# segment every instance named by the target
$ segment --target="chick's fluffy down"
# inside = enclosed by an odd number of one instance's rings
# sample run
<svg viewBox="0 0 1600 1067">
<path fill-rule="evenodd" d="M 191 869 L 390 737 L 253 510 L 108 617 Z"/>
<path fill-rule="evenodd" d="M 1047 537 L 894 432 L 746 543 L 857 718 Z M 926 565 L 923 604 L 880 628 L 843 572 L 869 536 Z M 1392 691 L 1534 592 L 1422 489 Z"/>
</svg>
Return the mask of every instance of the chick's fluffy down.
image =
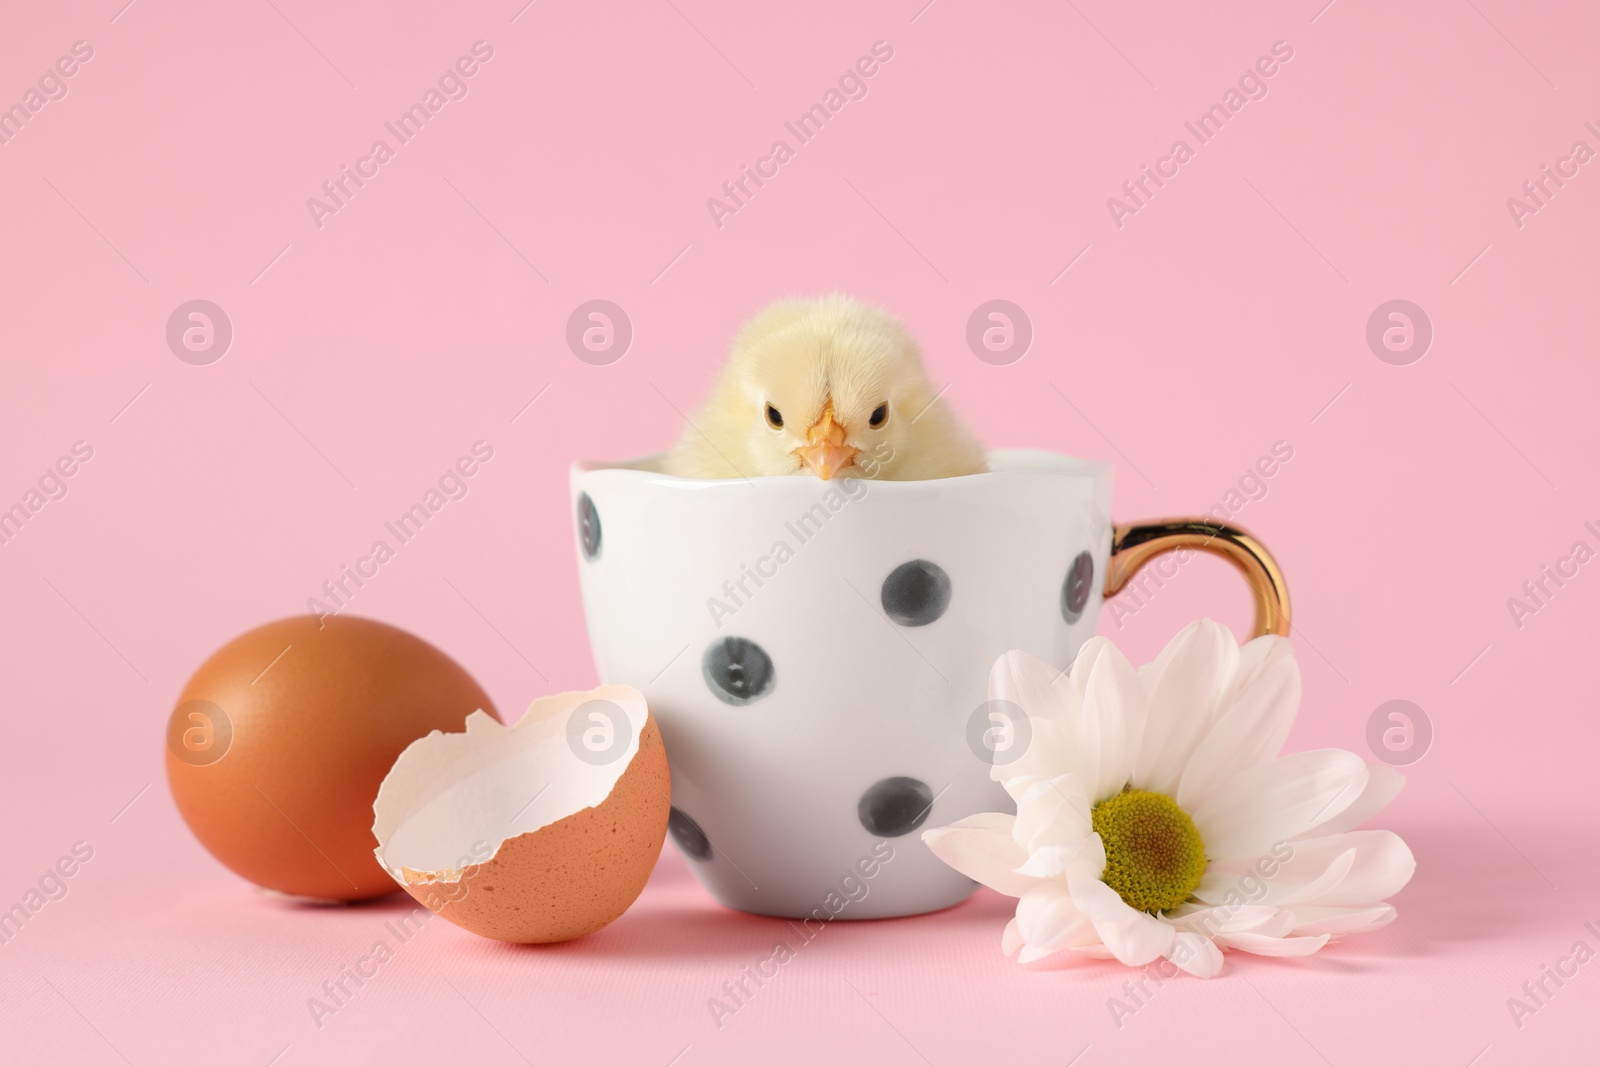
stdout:
<svg viewBox="0 0 1600 1067">
<path fill-rule="evenodd" d="M 917 345 L 895 317 L 840 294 L 816 300 L 784 299 L 764 309 L 743 327 L 709 396 L 661 467 L 666 473 L 693 478 L 733 478 L 811 473 L 798 454 L 828 415 L 844 434 L 843 445 L 859 451 L 841 474 L 903 481 L 973 474 L 985 470 L 985 454 L 980 444 L 945 404 L 927 378 Z M 882 406 L 886 411 L 875 427 L 873 415 Z"/>
</svg>

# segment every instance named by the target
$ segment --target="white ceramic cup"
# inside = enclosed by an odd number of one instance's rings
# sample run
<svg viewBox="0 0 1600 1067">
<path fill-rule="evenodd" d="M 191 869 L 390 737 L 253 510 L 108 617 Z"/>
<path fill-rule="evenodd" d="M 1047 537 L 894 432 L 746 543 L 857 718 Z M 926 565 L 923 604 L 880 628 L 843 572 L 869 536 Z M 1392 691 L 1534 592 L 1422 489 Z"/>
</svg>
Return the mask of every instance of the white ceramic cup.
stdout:
<svg viewBox="0 0 1600 1067">
<path fill-rule="evenodd" d="M 696 481 L 658 473 L 656 456 L 620 465 L 578 464 L 571 471 L 571 493 L 578 526 L 578 563 L 588 630 L 601 679 L 642 690 L 660 725 L 672 770 L 672 836 L 699 879 L 719 902 L 752 913 L 819 920 L 909 915 L 947 907 L 967 897 L 977 885 L 933 857 L 917 832 L 979 812 L 1015 810 L 990 773 L 991 762 L 1016 758 L 1026 747 L 1029 727 L 1021 710 L 987 703 L 987 678 L 996 657 L 1017 648 L 1065 668 L 1096 629 L 1103 590 L 1115 591 L 1148 556 L 1187 544 L 1232 554 L 1241 532 L 1202 521 L 1113 528 L 1110 465 L 1036 451 L 998 451 L 987 473 L 928 481 L 821 480 L 808 476 Z M 1139 558 L 1108 583 L 1114 536 Z"/>
</svg>

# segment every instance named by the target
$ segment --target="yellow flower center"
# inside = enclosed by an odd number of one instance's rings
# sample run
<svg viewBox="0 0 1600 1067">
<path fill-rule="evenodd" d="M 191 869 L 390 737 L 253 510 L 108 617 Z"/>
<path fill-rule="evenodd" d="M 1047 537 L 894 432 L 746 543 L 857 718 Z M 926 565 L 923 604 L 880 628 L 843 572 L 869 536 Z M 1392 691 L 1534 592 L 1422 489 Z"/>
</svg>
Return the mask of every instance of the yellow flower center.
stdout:
<svg viewBox="0 0 1600 1067">
<path fill-rule="evenodd" d="M 1170 796 L 1131 787 L 1094 805 L 1091 813 L 1093 830 L 1101 836 L 1107 858 L 1103 879 L 1130 907 L 1153 914 L 1170 911 L 1186 901 L 1200 883 L 1207 866 L 1203 842 L 1189 815 Z"/>
</svg>

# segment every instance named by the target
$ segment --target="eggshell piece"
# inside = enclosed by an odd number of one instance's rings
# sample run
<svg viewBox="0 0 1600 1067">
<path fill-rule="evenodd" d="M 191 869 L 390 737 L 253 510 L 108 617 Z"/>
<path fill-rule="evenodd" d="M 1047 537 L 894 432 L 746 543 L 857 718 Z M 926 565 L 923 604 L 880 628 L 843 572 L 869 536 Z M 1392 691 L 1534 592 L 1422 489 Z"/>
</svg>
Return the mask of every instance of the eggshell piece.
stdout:
<svg viewBox="0 0 1600 1067">
<path fill-rule="evenodd" d="M 640 895 L 661 852 L 670 810 L 670 774 L 659 730 L 637 689 L 605 685 L 589 692 L 562 694 L 536 701 L 517 726 L 506 728 L 484 716 L 469 716 L 464 734 L 431 734 L 408 747 L 384 782 L 374 809 L 378 859 L 416 900 L 454 924 L 485 937 L 522 944 L 567 941 L 594 932 L 618 918 Z M 594 749 L 584 747 L 598 732 L 601 739 Z"/>
</svg>

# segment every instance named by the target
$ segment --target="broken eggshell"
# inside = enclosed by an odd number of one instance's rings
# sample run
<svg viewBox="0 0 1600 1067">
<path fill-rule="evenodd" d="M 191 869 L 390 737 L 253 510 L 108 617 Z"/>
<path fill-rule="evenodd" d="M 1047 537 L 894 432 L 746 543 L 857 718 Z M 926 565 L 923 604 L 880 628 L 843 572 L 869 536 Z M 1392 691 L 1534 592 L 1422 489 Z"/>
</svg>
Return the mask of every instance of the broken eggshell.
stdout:
<svg viewBox="0 0 1600 1067">
<path fill-rule="evenodd" d="M 377 862 L 411 895 L 446 920 L 482 936 L 519 943 L 559 942 L 590 934 L 618 918 L 641 893 L 662 848 L 670 809 L 670 775 L 661 735 L 641 693 L 628 686 L 604 686 L 590 691 L 565 693 L 536 700 L 518 723 L 509 728 L 484 713 L 469 715 L 464 733 L 433 732 L 407 746 L 383 781 L 374 805 Z"/>
</svg>

